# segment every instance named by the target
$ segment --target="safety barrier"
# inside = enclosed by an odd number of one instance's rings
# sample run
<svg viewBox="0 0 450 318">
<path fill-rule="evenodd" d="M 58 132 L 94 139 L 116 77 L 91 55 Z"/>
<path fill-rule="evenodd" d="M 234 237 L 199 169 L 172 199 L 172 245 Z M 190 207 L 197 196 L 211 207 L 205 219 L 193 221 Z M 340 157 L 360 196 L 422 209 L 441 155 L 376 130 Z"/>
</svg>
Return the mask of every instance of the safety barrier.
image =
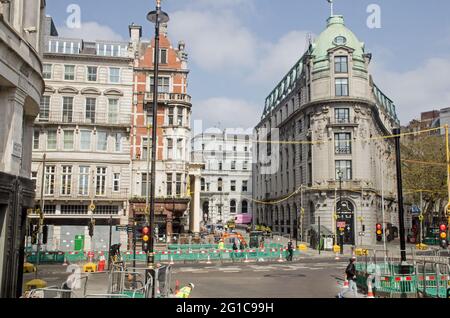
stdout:
<svg viewBox="0 0 450 318">
<path fill-rule="evenodd" d="M 64 261 L 64 252 L 46 252 L 42 251 L 40 252 L 39 253 L 39 263 L 43 264 L 44 263 L 63 263 Z M 36 263 L 37 259 L 37 252 L 32 252 L 27 255 L 27 261 L 30 263 Z"/>
</svg>

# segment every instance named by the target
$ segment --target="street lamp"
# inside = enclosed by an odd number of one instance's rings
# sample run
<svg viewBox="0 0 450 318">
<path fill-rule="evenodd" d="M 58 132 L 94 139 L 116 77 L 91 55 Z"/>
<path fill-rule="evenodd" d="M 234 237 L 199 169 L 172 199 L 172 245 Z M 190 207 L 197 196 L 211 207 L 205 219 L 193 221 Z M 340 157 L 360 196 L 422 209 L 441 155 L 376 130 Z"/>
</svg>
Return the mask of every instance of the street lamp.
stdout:
<svg viewBox="0 0 450 318">
<path fill-rule="evenodd" d="M 338 170 L 339 188 L 339 211 L 342 217 L 342 187 L 343 173 L 341 169 Z M 343 253 L 344 245 L 343 238 L 344 232 L 341 230 L 341 226 L 340 229 L 339 238 L 340 252 L 341 256 Z M 341 217 L 341 221 L 342 223 L 342 219 Z"/>
<path fill-rule="evenodd" d="M 158 86 L 159 64 L 159 38 L 160 24 L 169 22 L 169 15 L 161 10 L 161 0 L 156 0 L 156 10 L 149 12 L 146 19 L 155 24 L 155 39 L 154 62 L 153 110 L 152 108 L 153 116 L 152 131 L 151 178 L 151 184 L 149 213 L 150 213 L 149 219 L 149 223 L 151 231 L 154 231 L 155 225 L 155 216 L 154 212 L 155 204 L 155 188 L 156 150 L 157 128 L 157 117 L 158 95 Z M 154 264 L 154 234 L 150 235 L 149 253 L 147 256 L 147 264 Z"/>
</svg>

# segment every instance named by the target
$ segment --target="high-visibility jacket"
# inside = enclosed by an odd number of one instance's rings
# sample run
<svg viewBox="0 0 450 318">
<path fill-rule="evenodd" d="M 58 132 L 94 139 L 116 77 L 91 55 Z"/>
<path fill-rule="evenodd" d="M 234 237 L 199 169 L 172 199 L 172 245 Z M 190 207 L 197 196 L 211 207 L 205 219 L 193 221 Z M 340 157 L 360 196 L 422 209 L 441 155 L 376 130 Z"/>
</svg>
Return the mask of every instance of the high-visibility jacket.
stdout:
<svg viewBox="0 0 450 318">
<path fill-rule="evenodd" d="M 176 295 L 177 298 L 189 298 L 190 294 L 192 290 L 193 289 L 189 286 L 184 286 L 186 287 L 181 288 L 177 294 Z"/>
<path fill-rule="evenodd" d="M 224 242 L 219 242 L 218 246 L 218 250 L 219 248 L 220 250 L 225 249 L 225 245 Z"/>
</svg>

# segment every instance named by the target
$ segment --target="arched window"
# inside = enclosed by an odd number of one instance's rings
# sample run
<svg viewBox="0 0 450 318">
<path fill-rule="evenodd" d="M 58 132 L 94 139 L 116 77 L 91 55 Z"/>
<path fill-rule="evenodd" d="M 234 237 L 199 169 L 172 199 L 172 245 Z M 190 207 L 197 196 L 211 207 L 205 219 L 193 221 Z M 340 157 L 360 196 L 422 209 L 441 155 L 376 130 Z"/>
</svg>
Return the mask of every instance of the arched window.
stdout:
<svg viewBox="0 0 450 318">
<path fill-rule="evenodd" d="M 203 178 L 201 178 L 201 191 L 205 191 L 205 179 Z"/>
<path fill-rule="evenodd" d="M 231 200 L 230 203 L 230 213 L 236 213 L 236 202 L 235 200 Z"/>
<path fill-rule="evenodd" d="M 222 178 L 219 178 L 218 181 L 218 191 L 221 192 L 223 187 L 223 182 Z"/>
<path fill-rule="evenodd" d="M 244 214 L 248 213 L 248 202 L 244 200 L 243 202 L 242 200 L 242 213 Z"/>
</svg>

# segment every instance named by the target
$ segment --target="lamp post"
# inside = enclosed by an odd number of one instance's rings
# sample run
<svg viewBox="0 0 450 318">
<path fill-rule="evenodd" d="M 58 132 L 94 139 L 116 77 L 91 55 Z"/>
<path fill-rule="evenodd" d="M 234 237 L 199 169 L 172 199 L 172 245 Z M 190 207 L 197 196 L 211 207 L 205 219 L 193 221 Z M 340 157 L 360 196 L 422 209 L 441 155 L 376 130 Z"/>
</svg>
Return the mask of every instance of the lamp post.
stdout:
<svg viewBox="0 0 450 318">
<path fill-rule="evenodd" d="M 343 174 L 342 170 L 339 169 L 338 171 L 339 187 L 339 211 L 342 216 L 342 210 L 341 212 L 342 206 L 342 184 Z M 344 246 L 343 238 L 344 232 L 343 232 L 340 227 L 339 236 L 340 254 L 342 255 L 344 251 Z M 342 217 L 341 220 L 342 222 Z"/>
<path fill-rule="evenodd" d="M 169 22 L 169 18 L 168 14 L 161 10 L 161 0 L 156 0 L 156 9 L 148 13 L 147 18 L 149 21 L 155 24 L 155 39 L 154 62 L 153 109 L 152 137 L 151 166 L 151 184 L 149 213 L 150 213 L 149 221 L 150 229 L 152 232 L 150 236 L 149 253 L 147 256 L 147 264 L 154 264 L 154 239 L 155 215 L 155 198 L 156 154 L 157 123 L 158 92 L 159 58 L 159 38 L 160 24 Z"/>
</svg>

